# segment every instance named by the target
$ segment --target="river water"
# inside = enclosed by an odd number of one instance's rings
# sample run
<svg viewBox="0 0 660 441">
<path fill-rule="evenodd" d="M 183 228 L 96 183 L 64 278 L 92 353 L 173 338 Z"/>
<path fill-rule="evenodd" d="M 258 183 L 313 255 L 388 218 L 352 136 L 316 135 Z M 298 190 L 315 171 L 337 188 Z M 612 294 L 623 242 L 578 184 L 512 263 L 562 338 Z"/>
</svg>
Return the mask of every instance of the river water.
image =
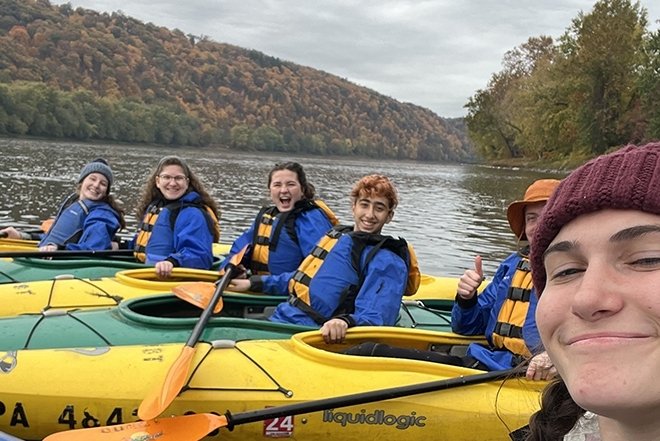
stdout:
<svg viewBox="0 0 660 441">
<path fill-rule="evenodd" d="M 516 242 L 506 220 L 506 207 L 510 201 L 521 198 L 528 184 L 538 178 L 562 178 L 563 174 L 551 171 L 500 168 L 474 165 L 442 164 L 366 159 L 245 153 L 220 149 L 196 149 L 133 145 L 87 144 L 31 139 L 0 139 L 0 225 L 37 225 L 55 212 L 64 196 L 73 191 L 81 167 L 90 160 L 103 156 L 111 164 L 115 178 L 111 191 L 124 203 L 127 213 L 128 231 L 134 232 L 137 222 L 134 211 L 144 181 L 161 156 L 175 154 L 185 158 L 219 204 L 221 211 L 221 242 L 231 242 L 252 222 L 260 206 L 268 201 L 267 174 L 275 163 L 293 159 L 303 164 L 309 180 L 316 187 L 317 195 L 327 203 L 344 223 L 352 223 L 348 194 L 353 183 L 365 174 L 378 173 L 388 175 L 398 187 L 400 202 L 392 222 L 385 227 L 383 233 L 404 237 L 415 246 L 422 272 L 442 276 L 457 276 L 472 265 L 475 254 L 483 255 L 485 275 L 492 275 L 500 260 L 516 248 Z"/>
</svg>

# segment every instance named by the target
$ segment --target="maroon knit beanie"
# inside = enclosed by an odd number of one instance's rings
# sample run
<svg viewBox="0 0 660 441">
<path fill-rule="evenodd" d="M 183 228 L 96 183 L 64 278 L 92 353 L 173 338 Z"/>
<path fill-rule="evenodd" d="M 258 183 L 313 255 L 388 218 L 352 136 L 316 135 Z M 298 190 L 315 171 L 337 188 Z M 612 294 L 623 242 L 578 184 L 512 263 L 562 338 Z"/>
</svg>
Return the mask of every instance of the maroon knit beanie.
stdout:
<svg viewBox="0 0 660 441">
<path fill-rule="evenodd" d="M 540 218 L 535 233 L 530 258 L 534 285 L 539 296 L 545 287 L 546 275 L 543 259 L 543 254 L 563 226 L 579 216 L 604 209 L 632 209 L 660 215 L 660 141 L 639 147 L 630 145 L 612 153 L 595 158 L 575 170 L 562 181 L 546 205 Z"/>
</svg>

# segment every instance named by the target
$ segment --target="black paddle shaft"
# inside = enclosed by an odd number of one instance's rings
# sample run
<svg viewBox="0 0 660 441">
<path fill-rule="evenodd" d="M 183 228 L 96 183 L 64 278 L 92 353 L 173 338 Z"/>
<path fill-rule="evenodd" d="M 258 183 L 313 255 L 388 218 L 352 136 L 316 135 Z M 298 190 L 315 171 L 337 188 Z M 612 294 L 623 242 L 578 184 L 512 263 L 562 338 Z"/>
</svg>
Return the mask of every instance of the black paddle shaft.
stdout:
<svg viewBox="0 0 660 441">
<path fill-rule="evenodd" d="M 35 258 L 56 257 L 102 257 L 125 256 L 129 256 L 133 255 L 133 250 L 67 250 L 45 251 L 40 251 L 35 249 L 35 251 L 14 251 L 0 252 L 0 258 L 14 258 L 31 257 Z"/>
<path fill-rule="evenodd" d="M 234 426 L 279 417 L 294 415 L 374 402 L 425 393 L 501 380 L 520 374 L 525 371 L 518 368 L 512 368 L 507 370 L 490 372 L 435 381 L 372 391 L 293 404 L 239 413 L 232 415 L 228 410 L 225 415 L 228 422 L 227 428 L 231 430 Z"/>
<path fill-rule="evenodd" d="M 229 263 L 225 269 L 225 273 L 219 282 L 208 305 L 202 312 L 199 319 L 194 328 L 185 346 L 194 347 L 199 339 L 211 316 L 216 305 L 221 297 L 224 290 L 230 281 L 235 271 L 236 267 L 233 263 Z"/>
</svg>

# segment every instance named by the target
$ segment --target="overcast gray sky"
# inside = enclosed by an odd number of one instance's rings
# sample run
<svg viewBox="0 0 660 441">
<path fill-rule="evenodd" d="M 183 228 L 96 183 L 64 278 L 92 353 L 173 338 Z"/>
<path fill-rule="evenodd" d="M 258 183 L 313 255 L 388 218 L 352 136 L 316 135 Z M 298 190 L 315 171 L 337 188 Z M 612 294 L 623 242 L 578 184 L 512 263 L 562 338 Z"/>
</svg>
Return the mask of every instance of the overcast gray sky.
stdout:
<svg viewBox="0 0 660 441">
<path fill-rule="evenodd" d="M 579 11 L 590 12 L 595 1 L 585 0 L 69 0 L 50 0 L 54 4 L 69 3 L 73 6 L 108 12 L 119 11 L 137 19 L 200 36 L 205 35 L 216 41 L 258 50 L 278 58 L 322 70 L 375 90 L 403 102 L 410 102 L 430 109 L 443 117 L 465 116 L 464 105 L 477 89 L 484 88 L 492 74 L 500 70 L 502 58 L 505 52 L 525 42 L 532 36 L 548 35 L 556 38 L 562 34 Z M 650 29 L 657 29 L 660 16 L 660 0 L 642 0 L 641 4 L 648 10 Z"/>
</svg>

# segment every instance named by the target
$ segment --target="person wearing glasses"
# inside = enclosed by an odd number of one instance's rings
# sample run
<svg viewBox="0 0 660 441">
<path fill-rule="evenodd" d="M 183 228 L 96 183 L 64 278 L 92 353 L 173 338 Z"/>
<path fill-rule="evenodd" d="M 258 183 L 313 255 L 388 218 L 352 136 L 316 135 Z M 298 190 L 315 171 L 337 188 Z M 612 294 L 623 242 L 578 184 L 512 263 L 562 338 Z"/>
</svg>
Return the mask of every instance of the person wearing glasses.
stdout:
<svg viewBox="0 0 660 441">
<path fill-rule="evenodd" d="M 199 269 L 210 269 L 213 262 L 212 243 L 219 240 L 218 209 L 217 205 L 183 159 L 176 156 L 167 156 L 161 159 L 145 184 L 137 212 L 141 220 L 133 246 L 136 259 L 155 266 L 156 274 L 161 278 L 169 277 L 174 267 L 183 267 Z"/>
</svg>

